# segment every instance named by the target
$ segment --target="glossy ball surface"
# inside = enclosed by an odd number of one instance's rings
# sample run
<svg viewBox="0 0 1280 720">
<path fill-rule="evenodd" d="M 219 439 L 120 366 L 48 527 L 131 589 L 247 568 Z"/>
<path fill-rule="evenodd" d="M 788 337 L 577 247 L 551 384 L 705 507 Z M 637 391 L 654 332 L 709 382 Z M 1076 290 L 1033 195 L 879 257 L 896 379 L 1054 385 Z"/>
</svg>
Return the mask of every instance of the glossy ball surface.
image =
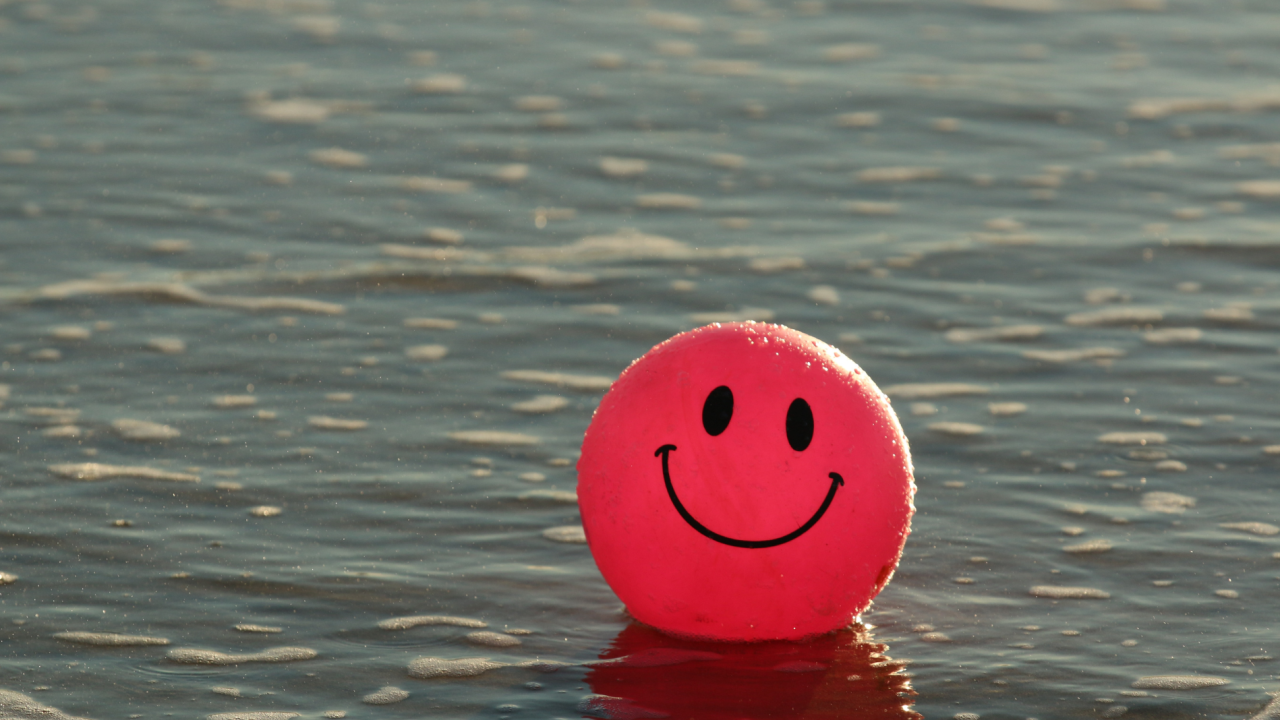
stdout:
<svg viewBox="0 0 1280 720">
<path fill-rule="evenodd" d="M 805 637 L 848 626 L 887 584 L 900 558 L 913 512 L 914 487 L 908 442 L 886 397 L 853 361 L 827 343 L 787 327 L 756 323 L 727 323 L 691 330 L 661 343 L 632 364 L 606 393 L 588 428 L 578 466 L 578 497 L 588 544 L 602 574 L 636 620 L 676 635 L 727 640 L 763 640 Z"/>
</svg>

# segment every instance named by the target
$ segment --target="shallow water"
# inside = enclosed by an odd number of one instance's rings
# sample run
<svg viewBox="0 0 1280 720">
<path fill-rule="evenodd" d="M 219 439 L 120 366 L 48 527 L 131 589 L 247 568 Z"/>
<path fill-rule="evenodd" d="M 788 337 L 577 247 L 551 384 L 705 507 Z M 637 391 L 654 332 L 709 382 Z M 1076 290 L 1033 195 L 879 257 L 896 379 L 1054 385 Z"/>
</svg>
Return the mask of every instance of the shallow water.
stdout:
<svg viewBox="0 0 1280 720">
<path fill-rule="evenodd" d="M 1280 457 L 1275 411 L 1280 163 L 1279 15 L 1271 3 L 1162 0 L 606 3 L 593 0 L 513 3 L 263 0 L 80 3 L 0 0 L 0 574 L 0 690 L 0 716 L 33 717 L 30 700 L 88 719 L 263 712 L 362 717 L 645 717 L 642 707 L 680 716 L 906 716 L 903 703 L 927 717 L 1245 717 L 1260 711 L 1280 687 L 1275 606 L 1280 557 L 1274 477 Z M 868 628 L 806 643 L 720 651 L 656 637 L 629 622 L 578 537 L 572 462 L 606 383 L 653 344 L 700 323 L 731 319 L 777 320 L 840 346 L 889 391 L 915 451 L 918 510 L 899 573 L 863 619 Z M 740 709 L 722 688 L 739 676 L 764 699 Z M 584 664 L 637 651 L 666 659 L 649 667 Z M 399 631 L 378 623 L 406 616 L 446 616 Z M 1153 676 L 1211 676 L 1227 683 L 1146 680 Z"/>
</svg>

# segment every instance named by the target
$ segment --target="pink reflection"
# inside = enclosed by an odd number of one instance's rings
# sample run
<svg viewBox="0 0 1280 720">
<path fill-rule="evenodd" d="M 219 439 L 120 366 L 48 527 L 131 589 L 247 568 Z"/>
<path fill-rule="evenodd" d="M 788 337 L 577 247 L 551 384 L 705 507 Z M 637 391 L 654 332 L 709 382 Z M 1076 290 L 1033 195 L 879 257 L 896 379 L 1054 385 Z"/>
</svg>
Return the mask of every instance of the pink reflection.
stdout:
<svg viewBox="0 0 1280 720">
<path fill-rule="evenodd" d="M 919 720 L 923 717 L 910 708 L 915 694 L 908 676 L 902 673 L 905 663 L 885 657 L 886 645 L 874 642 L 861 625 L 808 640 L 755 643 L 727 643 L 674 638 L 632 622 L 592 664 L 586 678 L 595 695 L 579 707 L 585 716 L 610 720 L 638 720 L 642 718 L 671 718 L 675 720 L 852 719 Z"/>
</svg>

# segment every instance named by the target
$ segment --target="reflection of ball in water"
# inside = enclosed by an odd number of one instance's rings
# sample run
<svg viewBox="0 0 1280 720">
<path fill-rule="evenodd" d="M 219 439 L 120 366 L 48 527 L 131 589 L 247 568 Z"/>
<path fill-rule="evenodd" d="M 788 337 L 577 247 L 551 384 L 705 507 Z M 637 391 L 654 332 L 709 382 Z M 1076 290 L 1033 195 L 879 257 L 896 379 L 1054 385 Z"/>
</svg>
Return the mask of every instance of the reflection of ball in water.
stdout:
<svg viewBox="0 0 1280 720">
<path fill-rule="evenodd" d="M 777 325 L 733 323 L 709 326 L 681 334 L 653 348 L 626 370 L 605 396 L 588 429 L 578 467 L 580 505 L 587 539 L 602 574 L 636 619 L 671 633 L 721 639 L 752 640 L 802 637 L 847 626 L 890 580 L 909 530 L 914 488 L 908 444 L 889 402 L 863 371 L 840 351 L 803 333 Z"/>
<path fill-rule="evenodd" d="M 860 626 L 799 641 L 760 643 L 728 643 L 673 637 L 631 622 L 603 652 L 599 661 L 589 662 L 585 679 L 595 695 L 587 700 L 593 716 L 711 720 L 742 720 L 746 718 L 783 718 L 797 720 L 922 720 L 910 707 L 913 690 L 903 662 L 887 657 L 887 647 L 876 641 Z"/>
</svg>

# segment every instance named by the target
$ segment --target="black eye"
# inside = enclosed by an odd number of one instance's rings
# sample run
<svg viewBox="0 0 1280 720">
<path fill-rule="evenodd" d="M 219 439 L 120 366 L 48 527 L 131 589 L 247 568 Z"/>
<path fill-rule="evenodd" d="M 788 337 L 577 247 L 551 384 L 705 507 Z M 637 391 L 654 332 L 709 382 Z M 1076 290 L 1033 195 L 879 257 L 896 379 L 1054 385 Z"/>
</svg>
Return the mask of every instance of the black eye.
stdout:
<svg viewBox="0 0 1280 720">
<path fill-rule="evenodd" d="M 728 386 L 720 386 L 711 391 L 704 404 L 702 415 L 702 422 L 707 433 L 712 436 L 716 436 L 722 433 L 727 427 L 732 417 L 733 409 L 733 394 Z"/>
<path fill-rule="evenodd" d="M 811 444 L 814 428 L 814 418 L 809 404 L 803 398 L 797 398 L 791 404 L 788 410 L 786 421 L 786 432 L 789 444 L 795 451 L 803 451 Z"/>
</svg>

